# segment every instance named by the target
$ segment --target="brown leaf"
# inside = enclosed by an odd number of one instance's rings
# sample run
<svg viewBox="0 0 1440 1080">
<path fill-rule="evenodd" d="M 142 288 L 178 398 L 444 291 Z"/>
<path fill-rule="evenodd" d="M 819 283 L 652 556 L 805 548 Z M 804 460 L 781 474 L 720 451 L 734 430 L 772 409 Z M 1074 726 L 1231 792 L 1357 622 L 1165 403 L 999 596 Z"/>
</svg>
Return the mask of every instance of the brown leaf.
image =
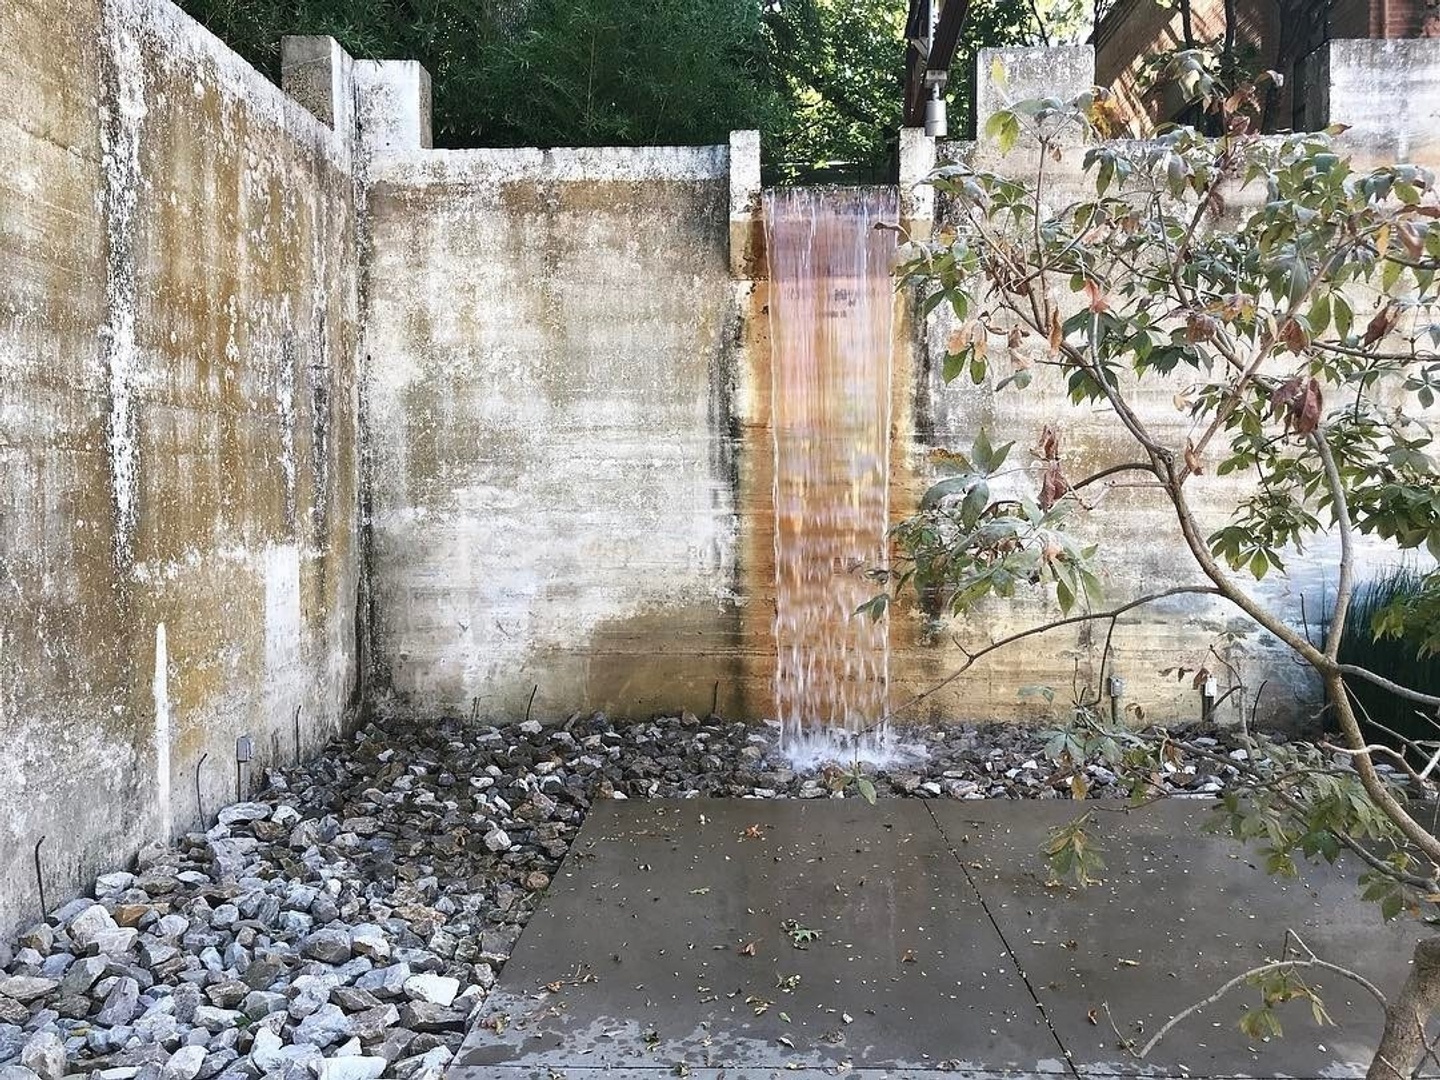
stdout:
<svg viewBox="0 0 1440 1080">
<path fill-rule="evenodd" d="M 1195 447 L 1192 440 L 1187 440 L 1186 447 L 1184 453 L 1184 459 L 1187 470 L 1196 475 L 1202 475 L 1204 472 L 1203 464 Z"/>
<path fill-rule="evenodd" d="M 1192 684 L 1192 688 L 1199 691 L 1210 678 L 1210 672 L 1203 666 L 1196 671 Z"/>
<path fill-rule="evenodd" d="M 1310 338 L 1303 326 L 1295 318 L 1289 318 L 1281 327 L 1279 333 L 1280 339 L 1291 352 L 1297 354 L 1302 352 L 1310 345 Z"/>
<path fill-rule="evenodd" d="M 1071 486 L 1062 473 L 1058 462 L 1052 461 L 1047 465 L 1042 479 L 1041 490 L 1039 496 L 1039 505 L 1042 510 L 1048 510 L 1066 494 L 1071 490 Z"/>
<path fill-rule="evenodd" d="M 1087 297 L 1090 312 L 1098 314 L 1109 310 L 1110 305 L 1104 296 L 1098 283 L 1092 280 L 1087 280 L 1084 285 L 1084 291 Z"/>
<path fill-rule="evenodd" d="M 751 824 L 745 828 L 742 834 L 742 839 L 754 839 L 761 838 L 763 833 L 761 824 Z"/>
<path fill-rule="evenodd" d="M 1063 334 L 1062 323 L 1059 316 L 1058 310 L 1052 308 L 1048 339 L 1050 347 L 1052 353 L 1058 353 L 1063 341 Z"/>
<path fill-rule="evenodd" d="M 918 961 L 914 950 L 907 949 L 901 957 L 901 963 L 915 963 Z"/>
<path fill-rule="evenodd" d="M 1193 313 L 1187 318 L 1186 331 L 1186 340 L 1191 343 L 1207 342 L 1214 339 L 1219 329 L 1219 321 L 1213 316 L 1200 313 Z"/>
<path fill-rule="evenodd" d="M 1098 1025 L 1099 1020 L 1098 1019 L 1099 1013 L 1098 1009 L 1092 1007 L 1088 1010 L 1086 1018 L 1091 1025 Z"/>
<path fill-rule="evenodd" d="M 1388 304 L 1377 312 L 1368 325 L 1362 343 L 1367 347 L 1375 344 L 1389 334 L 1398 321 L 1400 312 L 1398 306 L 1392 302 Z"/>
<path fill-rule="evenodd" d="M 1012 328 L 1007 335 L 1007 347 L 1012 350 L 1018 349 L 1024 340 L 1025 335 L 1021 328 L 1017 326 Z"/>
<path fill-rule="evenodd" d="M 968 321 L 963 323 L 950 334 L 947 343 L 947 351 L 954 354 L 963 352 L 969 345 L 973 332 L 974 326 L 973 322 Z"/>
<path fill-rule="evenodd" d="M 1058 433 L 1051 424 L 1047 424 L 1043 426 L 1038 445 L 1034 452 L 1037 457 L 1045 461 L 1057 461 L 1059 457 L 1059 444 Z"/>
<path fill-rule="evenodd" d="M 1425 239 L 1421 232 L 1411 222 L 1404 222 L 1399 227 L 1399 238 L 1408 255 L 1413 259 L 1419 259 L 1425 254 Z"/>
<path fill-rule="evenodd" d="M 1322 385 L 1314 377 L 1306 378 L 1296 375 L 1282 383 L 1271 395 L 1272 408 L 1276 414 L 1284 414 L 1287 433 L 1292 432 L 1301 435 L 1309 435 L 1318 429 L 1323 405 Z"/>
<path fill-rule="evenodd" d="M 753 940 L 742 946 L 738 951 L 740 956 L 751 957 L 756 956 L 757 952 L 758 941 Z"/>
</svg>

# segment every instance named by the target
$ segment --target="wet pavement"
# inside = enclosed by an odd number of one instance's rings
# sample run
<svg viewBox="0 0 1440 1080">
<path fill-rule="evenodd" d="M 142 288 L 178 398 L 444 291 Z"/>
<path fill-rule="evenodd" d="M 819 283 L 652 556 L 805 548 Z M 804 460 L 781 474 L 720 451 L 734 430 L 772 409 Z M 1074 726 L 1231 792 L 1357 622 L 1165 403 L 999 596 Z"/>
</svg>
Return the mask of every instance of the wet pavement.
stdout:
<svg viewBox="0 0 1440 1080">
<path fill-rule="evenodd" d="M 1021 1076 L 1322 1077 L 1361 1075 L 1381 1026 L 1379 1007 L 1353 983 L 1327 974 L 1312 977 L 1336 1026 L 1317 1027 L 1305 1001 L 1280 1006 L 1286 1036 L 1260 1043 L 1239 1032 L 1237 1018 L 1259 1001 L 1256 989 L 1241 989 L 1178 1026 L 1143 1063 L 1125 1054 L 1103 1006 L 1124 1036 L 1143 1043 L 1163 1022 L 1238 974 L 1279 954 L 1286 929 L 1294 930 L 1322 957 L 1353 967 L 1391 993 L 1402 980 L 1418 926 L 1382 925 L 1376 905 L 1362 903 L 1343 869 L 1302 867 L 1302 881 L 1278 881 L 1261 872 L 1255 851 L 1200 832 L 1207 803 L 1175 799 L 1128 813 L 1104 803 L 1096 824 L 1108 866 L 1101 884 L 1082 890 L 1050 884 L 1040 851 L 1049 829 L 1077 814 L 1076 804 L 1059 801 L 882 801 L 844 800 L 599 801 L 449 1071 L 454 1080 L 689 1076 L 717 1080 L 807 1076 L 1000 1078 Z"/>
</svg>

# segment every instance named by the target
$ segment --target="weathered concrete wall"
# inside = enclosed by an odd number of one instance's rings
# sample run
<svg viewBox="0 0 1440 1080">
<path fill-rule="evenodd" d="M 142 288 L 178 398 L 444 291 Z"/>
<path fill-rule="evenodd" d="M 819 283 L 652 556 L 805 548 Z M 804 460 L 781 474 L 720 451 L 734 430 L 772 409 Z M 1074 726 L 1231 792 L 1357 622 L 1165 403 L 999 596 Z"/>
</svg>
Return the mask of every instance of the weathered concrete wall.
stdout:
<svg viewBox="0 0 1440 1080">
<path fill-rule="evenodd" d="M 235 738 L 253 737 L 256 769 L 316 747 L 340 725 L 354 687 L 356 556 L 356 268 L 350 147 L 164 0 L 10 0 L 0 8 L 0 264 L 0 559 L 0 725 L 7 751 L 0 765 L 0 928 L 36 913 L 32 851 L 39 838 L 48 897 L 62 897 L 139 846 L 197 823 L 197 793 L 209 813 L 236 796 Z"/>
<path fill-rule="evenodd" d="M 513 715 L 524 711 L 534 687 L 536 717 L 598 707 L 625 717 L 681 708 L 746 710 L 733 586 L 736 554 L 731 401 L 737 322 L 728 258 L 730 180 L 726 148 L 430 151 L 418 144 L 421 84 L 410 78 L 400 93 L 362 92 L 362 123 L 367 145 L 366 394 L 373 509 L 374 661 L 378 679 L 415 707 Z"/>
<path fill-rule="evenodd" d="M 913 340 L 913 382 L 896 384 L 896 395 L 913 394 L 913 435 L 893 502 L 912 507 L 925 488 L 942 474 L 930 461 L 935 450 L 968 450 L 981 427 L 997 442 L 1016 440 L 1011 463 L 1025 465 L 1044 425 L 1059 430 L 1067 475 L 1074 479 L 1136 457 L 1131 443 L 1104 407 L 1072 405 L 1056 373 L 1037 367 L 1029 390 L 996 392 L 993 384 L 1012 369 L 1007 350 L 992 338 L 992 378 L 977 387 L 964 378 L 947 385 L 938 371 L 954 321 L 943 308 Z M 1199 719 L 1201 700 L 1189 681 L 1161 676 L 1163 668 L 1206 666 L 1227 686 L 1230 677 L 1209 650 L 1212 645 L 1239 669 L 1252 694 L 1264 684 L 1260 711 L 1276 721 L 1300 721 L 1313 713 L 1319 688 L 1283 647 L 1222 601 L 1199 597 L 1176 597 L 1125 616 L 1112 641 L 1113 672 L 1127 680 L 1122 706 L 1134 702 L 1152 719 Z M 1332 42 L 1334 116 L 1354 125 L 1342 145 L 1362 160 L 1411 155 L 1434 165 L 1440 155 L 1428 142 L 1439 97 L 1422 79 L 1434 42 Z M 1073 691 L 1098 688 L 1105 646 L 1104 624 L 1061 628 L 992 655 L 910 713 L 917 719 L 1053 717 L 1056 708 L 1039 697 L 1019 695 L 1022 686 L 1049 686 L 1063 706 Z M 1091 494 L 1097 510 L 1078 519 L 1078 533 L 1102 546 L 1107 597 L 1115 602 L 1181 585 L 1202 584 L 1164 496 L 1122 475 Z M 932 619 L 912 607 L 892 615 L 892 701 L 897 704 L 937 683 L 960 663 L 951 635 L 970 649 L 1056 617 L 1054 604 L 1033 596 L 1014 602 L 990 602 L 962 620 Z M 978 65 L 979 109 L 982 118 L 1012 99 L 1080 94 L 1092 81 L 1088 49 L 983 51 Z M 1333 551 L 1323 540 L 1287 560 L 1288 572 L 1246 586 L 1297 626 L 1319 621 L 1333 592 Z M 1245 478 L 1206 475 L 1193 478 L 1187 489 L 1207 534 L 1222 523 L 1247 491 Z M 1143 422 L 1173 446 L 1183 448 L 1188 432 L 1187 418 L 1173 403 L 1173 387 L 1159 383 L 1136 394 Z M 982 139 L 978 144 L 943 144 L 937 154 L 1015 176 L 1035 176 L 1035 151 L 1021 144 L 1007 156 Z M 1046 164 L 1047 196 L 1058 207 L 1093 190 L 1082 171 L 1079 147 Z M 1404 109 L 1382 110 L 1380 66 L 1366 66 L 1372 53 L 1389 58 L 1388 70 L 1403 71 L 1415 88 Z M 1248 187 L 1227 196 L 1228 214 L 1246 214 L 1263 199 L 1263 190 Z M 1392 553 L 1384 544 L 1358 541 L 1371 570 Z M 1014 478 L 1018 489 L 1037 497 L 1039 472 Z M 1006 70 L 1006 87 L 991 84 L 991 65 L 998 59 Z M 956 212 L 942 203 L 935 211 L 939 225 Z M 1239 698 L 1230 699 L 1221 716 L 1233 718 Z M 913 212 L 923 218 L 930 208 L 917 199 Z"/>
</svg>

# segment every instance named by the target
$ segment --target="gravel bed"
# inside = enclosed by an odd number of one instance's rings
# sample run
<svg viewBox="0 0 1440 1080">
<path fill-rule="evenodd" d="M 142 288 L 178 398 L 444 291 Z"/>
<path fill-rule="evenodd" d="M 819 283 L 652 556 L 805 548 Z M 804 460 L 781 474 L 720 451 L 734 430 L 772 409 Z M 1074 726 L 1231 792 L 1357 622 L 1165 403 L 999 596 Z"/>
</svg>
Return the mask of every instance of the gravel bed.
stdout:
<svg viewBox="0 0 1440 1080">
<path fill-rule="evenodd" d="M 498 727 L 466 721 L 372 723 L 305 766 L 267 773 L 265 789 L 251 800 L 224 808 L 210 831 L 144 850 L 130 869 L 101 875 L 91 896 L 65 904 L 0 950 L 0 1080 L 59 1080 L 68 1074 L 92 1074 L 103 1080 L 379 1080 L 438 1080 L 595 799 L 697 796 L 835 798 L 823 779 L 777 764 L 774 729 L 686 716 L 618 727 L 599 714 L 548 727 L 532 721 Z M 926 759 L 875 773 L 879 795 L 945 798 L 1069 797 L 1069 783 L 1046 762 L 1040 733 L 1018 727 L 956 727 L 906 733 L 927 748 Z M 1227 767 L 1180 761 L 1165 782 L 1175 794 L 1203 796 L 1222 791 Z M 1095 762 L 1087 766 L 1092 797 L 1118 794 L 1110 771 Z"/>
</svg>

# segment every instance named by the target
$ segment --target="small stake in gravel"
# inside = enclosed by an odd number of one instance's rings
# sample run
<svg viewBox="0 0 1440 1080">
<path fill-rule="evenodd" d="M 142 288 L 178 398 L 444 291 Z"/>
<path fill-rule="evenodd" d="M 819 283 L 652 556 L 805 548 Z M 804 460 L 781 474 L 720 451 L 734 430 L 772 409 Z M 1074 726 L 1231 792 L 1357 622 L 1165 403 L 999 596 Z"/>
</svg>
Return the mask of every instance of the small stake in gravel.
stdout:
<svg viewBox="0 0 1440 1080">
<path fill-rule="evenodd" d="M 236 801 L 244 801 L 249 788 L 248 777 L 249 767 L 253 757 L 253 741 L 248 734 L 237 737 L 236 745 Z"/>
<path fill-rule="evenodd" d="M 301 748 L 300 725 L 301 705 L 297 705 L 294 713 L 293 722 L 295 753 L 295 760 L 298 765 L 302 759 Z"/>
<path fill-rule="evenodd" d="M 33 851 L 35 873 L 41 913 L 41 922 L 45 921 L 48 911 L 48 906 L 46 900 L 40 854 L 41 847 L 47 838 L 43 834 L 36 843 Z"/>
<path fill-rule="evenodd" d="M 527 722 L 530 720 L 532 706 L 538 691 L 538 683 L 532 688 L 532 692 L 527 703 L 527 706 L 524 717 L 524 721 Z"/>
</svg>

